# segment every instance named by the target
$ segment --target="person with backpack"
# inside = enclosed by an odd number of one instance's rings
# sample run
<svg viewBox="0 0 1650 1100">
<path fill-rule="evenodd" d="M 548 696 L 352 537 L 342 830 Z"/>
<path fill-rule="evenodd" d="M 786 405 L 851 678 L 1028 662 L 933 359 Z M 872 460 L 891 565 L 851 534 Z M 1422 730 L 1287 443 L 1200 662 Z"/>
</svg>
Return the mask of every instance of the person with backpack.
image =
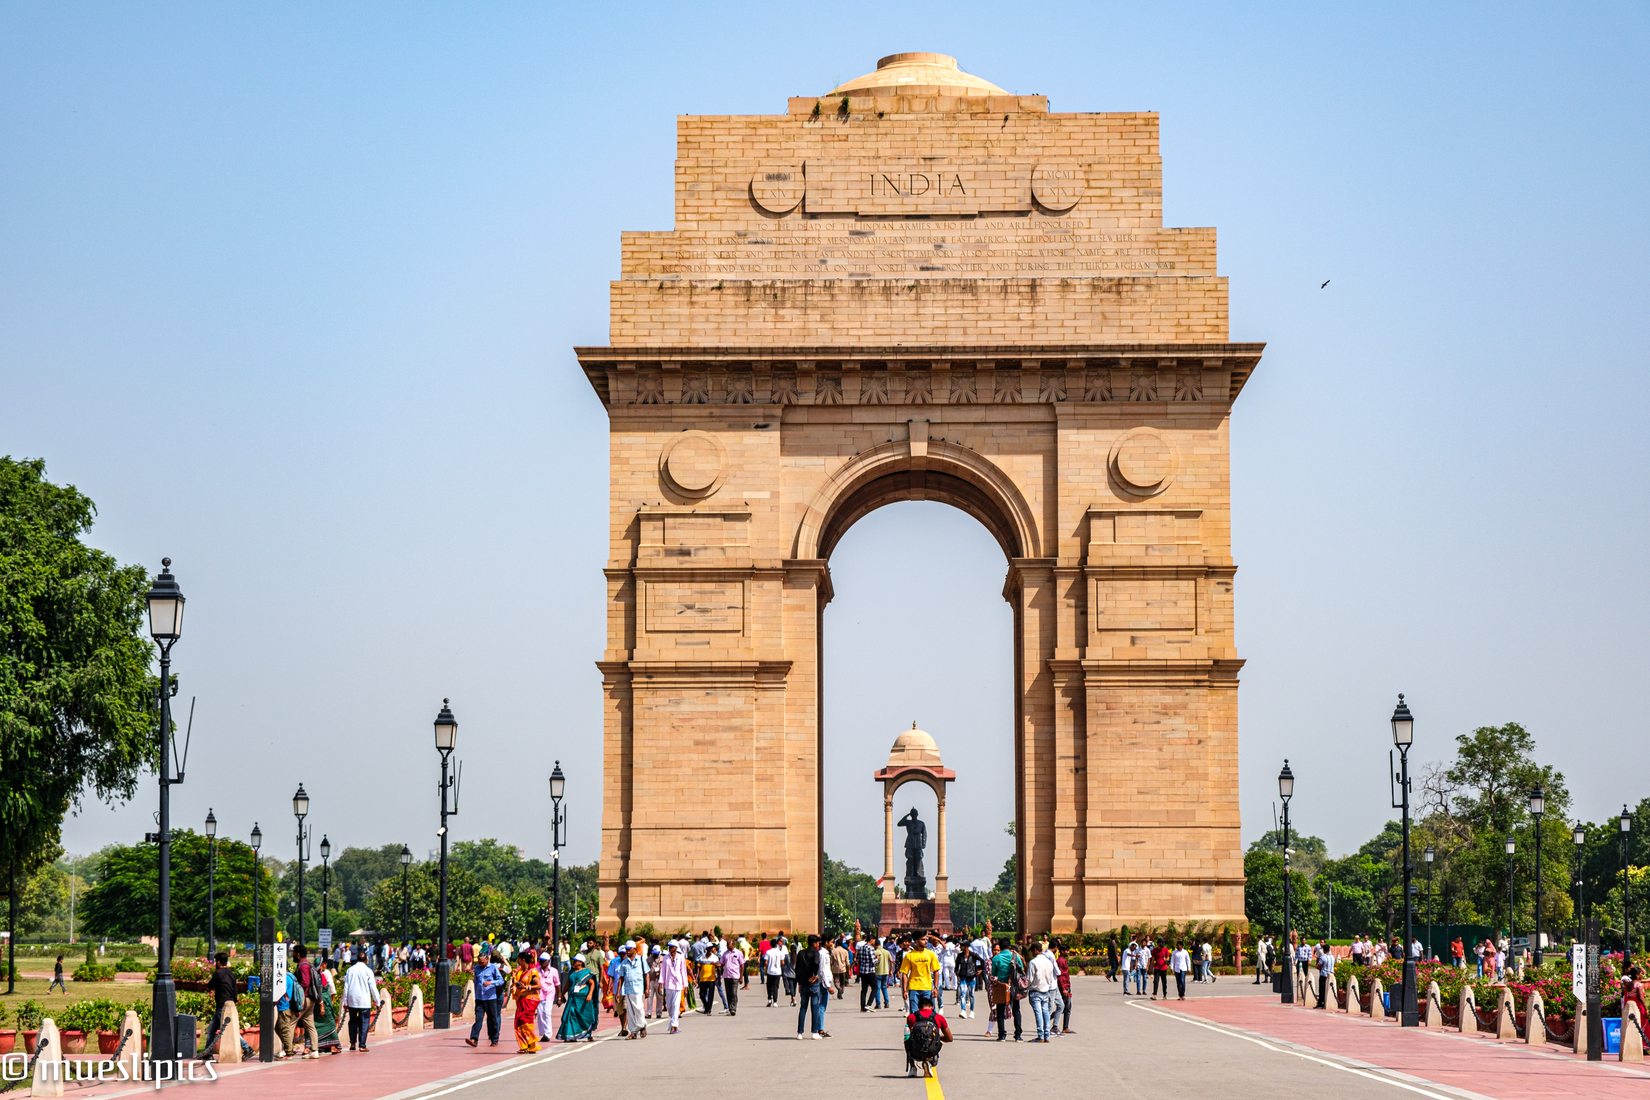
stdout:
<svg viewBox="0 0 1650 1100">
<path fill-rule="evenodd" d="M 281 1048 L 275 1052 L 275 1058 L 279 1061 L 291 1056 L 294 1049 L 294 1028 L 299 1010 L 302 1006 L 302 995 L 293 972 L 288 970 L 279 996 L 275 998 L 274 1007 L 276 1014 L 276 1033 Z"/>
<path fill-rule="evenodd" d="M 944 1043 L 954 1041 L 946 1019 L 934 1007 L 929 993 L 919 993 L 917 1010 L 907 1015 L 904 1044 L 907 1057 L 907 1077 L 917 1077 L 919 1066 L 923 1077 L 931 1077 Z"/>
<path fill-rule="evenodd" d="M 299 943 L 293 949 L 293 956 L 296 961 L 296 995 L 293 1002 L 296 1013 L 295 1042 L 301 1040 L 305 1048 L 302 1058 L 309 1059 L 320 1059 L 320 1037 L 315 1022 L 320 986 L 315 969 L 308 957 L 307 947 Z"/>
</svg>

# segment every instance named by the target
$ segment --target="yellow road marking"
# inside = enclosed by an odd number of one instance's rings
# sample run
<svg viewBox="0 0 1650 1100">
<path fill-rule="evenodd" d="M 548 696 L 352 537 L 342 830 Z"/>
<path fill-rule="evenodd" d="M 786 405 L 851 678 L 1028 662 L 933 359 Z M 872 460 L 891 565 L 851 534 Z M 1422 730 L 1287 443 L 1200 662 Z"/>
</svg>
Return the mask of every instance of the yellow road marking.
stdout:
<svg viewBox="0 0 1650 1100">
<path fill-rule="evenodd" d="M 927 1100 L 944 1100 L 944 1096 L 936 1069 L 932 1070 L 932 1075 L 925 1078 L 925 1083 Z"/>
</svg>

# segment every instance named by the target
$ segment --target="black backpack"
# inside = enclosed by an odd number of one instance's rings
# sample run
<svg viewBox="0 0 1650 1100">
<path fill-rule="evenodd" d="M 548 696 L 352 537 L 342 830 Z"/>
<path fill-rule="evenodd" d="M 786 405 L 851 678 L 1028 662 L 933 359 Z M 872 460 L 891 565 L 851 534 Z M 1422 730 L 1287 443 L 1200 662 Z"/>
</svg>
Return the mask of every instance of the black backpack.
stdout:
<svg viewBox="0 0 1650 1100">
<path fill-rule="evenodd" d="M 943 1040 L 937 1022 L 932 1015 L 924 1016 L 919 1012 L 910 1026 L 909 1055 L 913 1061 L 932 1062 L 936 1060 L 940 1052 Z"/>
</svg>

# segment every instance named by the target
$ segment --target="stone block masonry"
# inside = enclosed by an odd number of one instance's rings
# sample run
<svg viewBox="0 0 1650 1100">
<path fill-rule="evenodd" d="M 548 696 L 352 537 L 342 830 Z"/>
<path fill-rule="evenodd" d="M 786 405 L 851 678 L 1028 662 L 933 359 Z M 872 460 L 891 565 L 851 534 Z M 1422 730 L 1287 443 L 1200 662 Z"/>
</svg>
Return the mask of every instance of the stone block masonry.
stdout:
<svg viewBox="0 0 1650 1100">
<path fill-rule="evenodd" d="M 610 344 L 577 352 L 610 417 L 609 639 L 602 655 L 605 771 L 600 924 L 815 930 L 821 925 L 820 615 L 832 595 L 829 554 L 847 527 L 874 508 L 903 499 L 941 500 L 974 515 L 1003 546 L 1015 644 L 1013 741 L 1022 928 L 1058 931 L 1244 917 L 1237 795 L 1235 568 L 1230 556 L 1228 416 L 1263 347 L 1229 342 L 1227 281 L 1216 273 L 1214 230 L 1165 228 L 1156 115 L 1051 113 L 1043 97 L 1012 95 L 935 54 L 902 54 L 823 96 L 792 98 L 784 115 L 680 118 L 674 229 L 623 234 L 620 278 L 611 285 Z"/>
</svg>

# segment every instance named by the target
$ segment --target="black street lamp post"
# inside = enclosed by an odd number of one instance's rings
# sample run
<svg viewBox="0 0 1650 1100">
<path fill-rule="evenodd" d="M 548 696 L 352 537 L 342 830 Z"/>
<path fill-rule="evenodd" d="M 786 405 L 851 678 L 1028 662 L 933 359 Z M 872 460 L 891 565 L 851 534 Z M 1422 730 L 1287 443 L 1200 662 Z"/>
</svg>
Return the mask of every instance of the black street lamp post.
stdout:
<svg viewBox="0 0 1650 1100">
<path fill-rule="evenodd" d="M 1290 829 L 1289 806 L 1293 794 L 1294 780 L 1287 758 L 1278 776 L 1278 786 L 1282 807 L 1282 839 L 1284 874 L 1284 925 L 1282 937 L 1282 945 L 1287 955 L 1284 965 L 1281 1004 L 1295 1004 L 1294 978 L 1295 974 L 1295 947 L 1291 939 L 1291 888 L 1289 871 L 1290 863 L 1289 835 Z"/>
<path fill-rule="evenodd" d="M 215 840 L 217 829 L 217 820 L 211 807 L 205 820 L 205 833 L 209 842 L 208 937 L 209 941 L 208 960 L 214 959 L 216 953 L 215 922 Z"/>
<path fill-rule="evenodd" d="M 177 1060 L 176 988 L 171 970 L 170 835 L 169 788 L 182 780 L 172 776 L 170 700 L 173 692 L 170 669 L 170 651 L 180 636 L 185 599 L 170 569 L 170 558 L 163 558 L 163 570 L 153 583 L 147 599 L 151 635 L 160 650 L 158 758 L 159 794 L 158 832 L 154 834 L 158 850 L 158 889 L 159 927 L 156 976 L 153 986 L 150 1059 L 169 1062 Z"/>
<path fill-rule="evenodd" d="M 304 893 L 303 884 L 305 864 L 308 857 L 308 851 L 306 843 L 307 835 L 304 825 L 304 820 L 309 812 L 309 798 L 301 782 L 293 797 L 292 806 L 297 822 L 297 925 L 294 940 L 297 944 L 305 943 L 304 912 Z"/>
<path fill-rule="evenodd" d="M 1416 985 L 1418 978 L 1416 953 L 1413 948 L 1414 894 L 1410 848 L 1410 782 L 1407 763 L 1407 754 L 1413 742 L 1413 718 L 1401 692 L 1390 721 L 1394 743 L 1400 754 L 1400 773 L 1398 777 L 1401 791 L 1404 919 L 1404 933 L 1400 1019 L 1401 1026 L 1412 1027 L 1419 1025 Z"/>
<path fill-rule="evenodd" d="M 320 847 L 320 851 L 323 862 L 323 908 L 322 927 L 330 928 L 329 907 L 330 873 L 329 864 L 331 847 L 328 837 L 324 834 Z"/>
<path fill-rule="evenodd" d="M 412 854 L 408 846 L 404 844 L 400 854 L 400 860 L 403 870 L 403 909 L 401 935 L 402 943 L 410 943 L 409 930 L 410 900 L 410 890 L 408 874 L 412 860 Z"/>
<path fill-rule="evenodd" d="M 1573 827 L 1572 838 L 1575 854 L 1575 879 L 1576 901 L 1575 907 L 1576 925 L 1576 942 L 1581 942 L 1584 937 L 1585 921 L 1584 923 L 1583 850 L 1586 839 L 1585 826 L 1578 820 Z"/>
<path fill-rule="evenodd" d="M 1437 850 L 1429 844 L 1423 851 L 1423 861 L 1426 865 L 1427 879 L 1426 887 L 1427 893 L 1427 936 L 1425 957 L 1429 960 L 1435 955 L 1434 937 L 1433 886 L 1433 868 Z"/>
<path fill-rule="evenodd" d="M 553 964 L 559 959 L 560 937 L 559 908 L 559 849 L 566 841 L 564 832 L 565 812 L 562 804 L 565 788 L 565 778 L 557 759 L 549 780 L 550 793 L 552 801 L 552 841 L 553 867 L 551 913 L 551 951 Z"/>
<path fill-rule="evenodd" d="M 435 978 L 435 1003 L 432 1023 L 435 1029 L 450 1029 L 450 979 L 451 963 L 447 952 L 448 930 L 448 877 L 447 868 L 448 846 L 448 818 L 457 808 L 449 809 L 448 794 L 452 784 L 449 767 L 450 759 L 456 743 L 457 722 L 450 708 L 448 699 L 443 699 L 443 705 L 434 722 L 435 743 L 441 762 L 440 800 L 439 907 L 438 932 L 436 948 L 438 956 Z"/>
<path fill-rule="evenodd" d="M 251 835 L 251 848 L 254 854 L 253 873 L 254 898 L 253 915 L 253 936 L 255 961 L 261 972 L 261 950 L 262 946 L 260 892 L 262 867 L 260 854 L 263 837 L 260 826 L 255 822 Z"/>
<path fill-rule="evenodd" d="M 1529 795 L 1529 807 L 1534 821 L 1535 841 L 1534 920 L 1534 937 L 1533 956 L 1535 965 L 1539 970 L 1543 960 L 1542 937 L 1542 893 L 1543 889 L 1542 870 L 1541 825 L 1545 807 L 1544 802 L 1544 789 L 1538 785 Z"/>
<path fill-rule="evenodd" d="M 1623 974 L 1631 962 L 1630 913 L 1630 885 L 1628 844 L 1632 826 L 1632 816 L 1624 802 L 1619 822 L 1623 888 Z"/>
<path fill-rule="evenodd" d="M 1515 881 L 1514 857 L 1516 850 L 1516 841 L 1510 834 L 1505 841 L 1505 850 L 1507 858 L 1508 906 L 1507 936 L 1509 956 L 1514 935 Z"/>
</svg>

